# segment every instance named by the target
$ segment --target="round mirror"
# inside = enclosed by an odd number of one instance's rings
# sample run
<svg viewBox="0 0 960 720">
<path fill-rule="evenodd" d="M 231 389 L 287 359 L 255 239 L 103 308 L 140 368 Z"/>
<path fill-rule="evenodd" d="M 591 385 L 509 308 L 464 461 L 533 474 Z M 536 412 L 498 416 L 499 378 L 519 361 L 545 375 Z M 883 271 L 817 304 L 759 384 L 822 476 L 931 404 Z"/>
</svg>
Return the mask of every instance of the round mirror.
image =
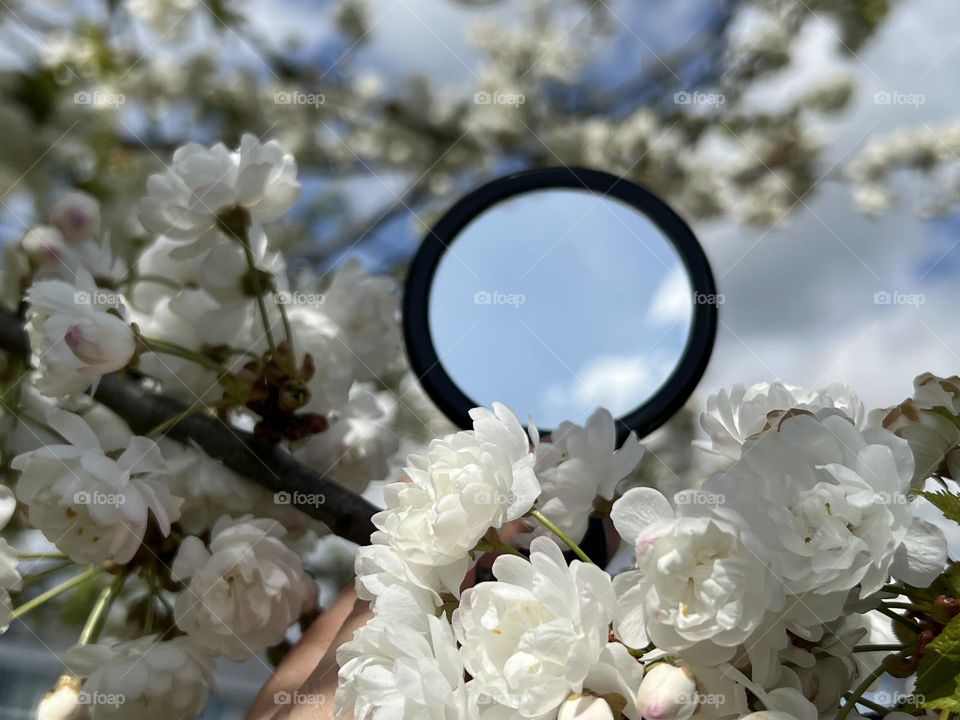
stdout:
<svg viewBox="0 0 960 720">
<path fill-rule="evenodd" d="M 632 428 L 642 437 L 666 421 L 689 396 L 706 367 L 716 330 L 717 295 L 706 258 L 687 225 L 660 200 L 640 187 L 605 173 L 583 169 L 553 168 L 512 175 L 492 182 L 467 196 L 444 215 L 422 245 L 411 266 L 404 299 L 404 325 L 411 366 L 425 388 L 444 413 L 461 427 L 470 427 L 468 409 L 500 400 L 526 419 L 528 413 L 545 433 L 565 420 L 581 423 L 600 405 L 616 415 L 621 440 Z"/>
</svg>

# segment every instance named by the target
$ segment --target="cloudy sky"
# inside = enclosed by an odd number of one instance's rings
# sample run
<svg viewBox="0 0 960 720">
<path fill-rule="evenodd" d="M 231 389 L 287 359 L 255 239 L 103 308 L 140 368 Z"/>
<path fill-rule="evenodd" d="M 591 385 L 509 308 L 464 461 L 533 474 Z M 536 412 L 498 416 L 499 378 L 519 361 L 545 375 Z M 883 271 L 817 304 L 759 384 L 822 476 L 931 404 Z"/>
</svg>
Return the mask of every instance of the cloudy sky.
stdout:
<svg viewBox="0 0 960 720">
<path fill-rule="evenodd" d="M 827 177 L 819 184 L 815 195 L 798 203 L 784 225 L 768 231 L 722 222 L 694 225 L 711 261 L 724 299 L 717 345 L 700 393 L 739 381 L 746 383 L 775 379 L 809 386 L 841 380 L 856 388 L 870 407 L 897 402 L 910 392 L 912 377 L 925 370 L 948 375 L 960 371 L 960 326 L 955 322 L 960 224 L 948 221 L 922 222 L 912 214 L 913 184 L 908 177 L 898 183 L 906 198 L 900 207 L 877 221 L 864 216 L 853 207 L 848 186 Z M 792 66 L 750 96 L 757 107 L 772 106 L 839 71 L 852 73 L 858 86 L 850 108 L 842 117 L 818 127 L 825 147 L 822 172 L 833 176 L 858 153 L 869 136 L 902 127 L 934 126 L 960 113 L 958 101 L 960 42 L 953 29 L 960 20 L 960 8 L 934 0 L 907 0 L 898 4 L 878 33 L 857 56 L 836 54 L 836 32 L 828 22 L 812 20 L 796 42 Z M 419 71 L 452 88 L 469 81 L 478 61 L 464 36 L 471 19 L 491 13 L 507 18 L 518 7 L 508 1 L 491 10 L 472 11 L 440 0 L 373 0 L 375 27 L 363 60 L 371 68 L 398 76 Z M 645 2 L 641 16 L 629 2 L 611 4 L 631 32 L 613 48 L 627 62 L 656 63 L 654 54 L 688 38 L 702 20 L 697 2 Z M 286 20 L 276 19 L 273 32 L 311 33 L 321 13 L 304 2 L 288 2 Z M 923 94 L 923 105 L 877 105 L 873 96 L 881 91 Z M 887 292 L 898 298 L 917 296 L 911 304 L 876 304 L 876 294 Z M 276 3 L 252 2 L 253 14 L 277 18 Z"/>
<path fill-rule="evenodd" d="M 859 391 L 870 406 L 890 404 L 909 394 L 913 376 L 925 370 L 947 375 L 960 371 L 960 327 L 955 321 L 956 278 L 960 269 L 960 221 L 921 222 L 911 212 L 918 182 L 902 177 L 897 186 L 906 198 L 899 208 L 875 221 L 855 210 L 848 187 L 834 178 L 872 136 L 903 127 L 933 127 L 960 114 L 960 37 L 954 31 L 960 21 L 960 6 L 938 0 L 900 0 L 869 43 L 856 56 L 837 54 L 837 34 L 828 21 L 811 20 L 794 45 L 792 66 L 754 91 L 749 100 L 759 108 L 778 105 L 836 72 L 853 74 L 857 93 L 844 115 L 817 127 L 825 147 L 820 168 L 825 177 L 814 195 L 799 202 L 782 226 L 769 230 L 720 222 L 693 225 L 711 261 L 724 299 L 718 343 L 699 393 L 704 394 L 727 384 L 776 379 L 805 386 L 843 380 Z M 420 73 L 452 92 L 470 92 L 480 59 L 466 38 L 472 22 L 489 16 L 509 21 L 518 14 L 525 0 L 507 0 L 489 5 L 441 0 L 370 0 L 374 22 L 367 43 L 349 53 L 353 63 L 393 81 Z M 657 56 L 684 42 L 702 26 L 708 4 L 701 0 L 606 0 L 624 28 L 596 60 L 606 70 L 657 65 Z M 344 51 L 330 24 L 335 4 L 301 0 L 245 0 L 243 7 L 256 34 L 277 43 L 298 39 L 300 57 L 329 65 Z M 361 255 L 371 267 L 387 253 L 409 257 L 418 243 L 410 218 L 403 218 L 384 230 L 390 245 L 372 243 Z M 375 207 L 404 185 L 401 177 L 357 178 L 353 195 L 357 207 Z M 262 63 L 250 47 L 228 34 L 221 39 L 225 62 Z M 877 92 L 915 93 L 924 97 L 921 105 L 878 105 L 873 99 Z M 911 304 L 875 304 L 875 295 L 883 292 L 915 297 Z"/>
</svg>

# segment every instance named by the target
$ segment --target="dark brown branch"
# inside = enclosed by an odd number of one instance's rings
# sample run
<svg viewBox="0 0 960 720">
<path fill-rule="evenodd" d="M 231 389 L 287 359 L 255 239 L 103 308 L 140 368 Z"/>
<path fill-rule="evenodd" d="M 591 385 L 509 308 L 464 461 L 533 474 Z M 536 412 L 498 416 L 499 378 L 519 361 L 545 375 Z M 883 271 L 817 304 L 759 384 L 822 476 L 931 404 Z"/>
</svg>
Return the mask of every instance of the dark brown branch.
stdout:
<svg viewBox="0 0 960 720">
<path fill-rule="evenodd" d="M 304 513 L 324 523 L 338 536 L 358 544 L 367 544 L 374 529 L 371 518 L 378 509 L 365 499 L 317 473 L 276 445 L 254 435 L 226 425 L 221 421 L 204 414 L 197 413 L 184 417 L 169 429 L 165 435 L 182 442 L 194 444 L 239 474 L 275 492 L 286 492 L 294 499 L 315 499 L 322 495 L 324 502 L 295 504 Z M 111 374 L 102 378 L 94 397 L 125 420 L 135 433 L 143 434 L 184 411 L 187 407 L 176 400 L 150 392 L 138 383 L 120 374 Z M 0 311 L 0 348 L 25 360 L 29 358 L 29 344 L 20 319 L 12 313 Z"/>
</svg>

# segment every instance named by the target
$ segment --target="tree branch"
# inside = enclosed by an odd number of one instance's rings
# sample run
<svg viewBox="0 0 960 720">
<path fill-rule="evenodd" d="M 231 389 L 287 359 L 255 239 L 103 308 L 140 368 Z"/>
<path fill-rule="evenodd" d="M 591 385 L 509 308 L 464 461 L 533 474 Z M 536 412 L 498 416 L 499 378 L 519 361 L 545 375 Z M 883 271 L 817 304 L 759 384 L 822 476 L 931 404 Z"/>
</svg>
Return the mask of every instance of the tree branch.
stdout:
<svg viewBox="0 0 960 720">
<path fill-rule="evenodd" d="M 176 422 L 165 434 L 181 442 L 193 443 L 237 473 L 275 492 L 286 492 L 295 500 L 314 500 L 321 495 L 325 498 L 319 503 L 295 504 L 302 512 L 324 523 L 338 536 L 361 545 L 368 544 L 374 528 L 371 518 L 378 509 L 365 499 L 315 472 L 274 443 L 227 425 L 219 420 L 203 414 L 193 413 Z M 183 412 L 187 407 L 176 400 L 150 392 L 138 383 L 117 372 L 103 377 L 93 397 L 124 419 L 136 434 L 146 434 L 153 428 Z M 29 361 L 29 343 L 20 318 L 6 311 L 0 311 L 0 348 Z"/>
</svg>

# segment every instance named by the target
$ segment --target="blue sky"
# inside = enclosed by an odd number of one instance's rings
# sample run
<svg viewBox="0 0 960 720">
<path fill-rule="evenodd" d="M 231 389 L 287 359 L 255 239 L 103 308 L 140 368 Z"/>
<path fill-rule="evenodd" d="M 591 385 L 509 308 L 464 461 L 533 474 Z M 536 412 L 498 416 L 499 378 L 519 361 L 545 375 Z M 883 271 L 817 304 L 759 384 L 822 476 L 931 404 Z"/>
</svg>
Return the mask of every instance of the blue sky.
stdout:
<svg viewBox="0 0 960 720">
<path fill-rule="evenodd" d="M 675 250 L 649 220 L 628 205 L 581 190 L 553 190 L 517 197 L 494 206 L 469 224 L 448 249 L 439 265 L 431 293 L 430 328 L 444 366 L 466 394 L 485 406 L 498 399 L 514 408 L 524 418 L 531 412 L 539 425 L 552 428 L 565 419 L 583 421 L 598 404 L 617 414 L 627 413 L 651 395 L 671 373 L 687 341 L 692 294 Z"/>
</svg>

